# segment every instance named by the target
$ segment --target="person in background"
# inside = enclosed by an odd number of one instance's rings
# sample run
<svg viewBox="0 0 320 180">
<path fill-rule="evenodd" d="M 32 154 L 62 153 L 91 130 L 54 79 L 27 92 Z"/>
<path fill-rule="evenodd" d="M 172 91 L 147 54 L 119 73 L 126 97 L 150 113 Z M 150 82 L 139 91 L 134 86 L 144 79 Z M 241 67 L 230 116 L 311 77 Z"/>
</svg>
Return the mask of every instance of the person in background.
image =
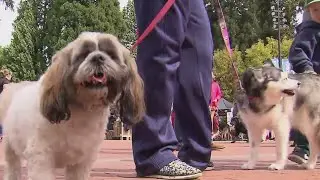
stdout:
<svg viewBox="0 0 320 180">
<path fill-rule="evenodd" d="M 0 93 L 2 92 L 5 84 L 9 84 L 11 80 L 12 76 L 12 74 L 8 69 L 4 69 L 0 71 Z"/>
<path fill-rule="evenodd" d="M 133 155 L 136 168 L 137 176 L 141 178 L 182 179 L 194 179 L 200 177 L 209 164 L 211 155 L 211 130 L 212 123 L 210 119 L 209 108 L 211 75 L 213 58 L 213 42 L 211 32 L 211 25 L 205 7 L 204 1 L 194 0 L 176 0 L 163 19 L 159 22 L 155 28 L 141 43 L 138 47 L 136 60 L 139 72 L 144 82 L 145 93 L 146 113 L 142 121 L 133 127 L 132 136 L 132 141 Z M 139 34 L 145 31 L 154 18 L 160 11 L 166 2 L 165 0 L 134 0 L 137 24 Z M 179 121 L 183 145 L 179 152 L 177 157 L 173 152 L 176 148 L 178 143 L 170 118 L 172 103 L 175 114 L 175 121 Z"/>
<path fill-rule="evenodd" d="M 241 133 L 247 136 L 247 130 L 244 124 L 240 118 L 238 107 L 236 103 L 235 102 L 234 107 L 232 112 L 233 114 L 233 116 L 231 120 L 232 134 L 233 138 L 232 136 L 233 141 L 232 139 L 231 143 L 235 143 L 239 138 L 240 133 Z M 248 142 L 248 138 L 246 141 Z"/>
<path fill-rule="evenodd" d="M 213 73 L 212 73 L 211 92 L 210 105 L 212 124 L 212 140 L 214 140 L 219 134 L 219 122 L 220 120 L 218 112 L 218 103 L 221 98 L 222 98 L 222 94 L 221 89 Z M 213 141 L 211 145 L 213 151 L 214 150 L 218 150 L 226 148 L 222 145 L 217 144 Z"/>
<path fill-rule="evenodd" d="M 0 93 L 2 93 L 5 84 L 9 84 L 11 80 L 12 76 L 12 74 L 8 69 L 4 69 L 0 71 Z M 2 125 L 0 125 L 0 138 L 2 141 Z"/>
<path fill-rule="evenodd" d="M 118 107 L 116 104 L 113 104 L 110 108 L 110 114 L 108 118 L 107 129 L 108 130 L 114 130 L 114 124 L 117 120 L 119 118 L 119 114 Z"/>
<path fill-rule="evenodd" d="M 320 72 L 320 16 L 320 0 L 308 0 L 306 4 L 304 14 L 303 21 L 296 29 L 297 33 L 293 42 L 290 49 L 289 56 L 289 60 L 295 73 L 308 73 L 319 74 Z M 294 162 L 299 164 L 306 163 L 309 157 L 309 144 L 305 136 L 298 131 L 294 131 L 293 139 L 296 145 L 292 153 L 288 157 L 288 159 Z"/>
</svg>

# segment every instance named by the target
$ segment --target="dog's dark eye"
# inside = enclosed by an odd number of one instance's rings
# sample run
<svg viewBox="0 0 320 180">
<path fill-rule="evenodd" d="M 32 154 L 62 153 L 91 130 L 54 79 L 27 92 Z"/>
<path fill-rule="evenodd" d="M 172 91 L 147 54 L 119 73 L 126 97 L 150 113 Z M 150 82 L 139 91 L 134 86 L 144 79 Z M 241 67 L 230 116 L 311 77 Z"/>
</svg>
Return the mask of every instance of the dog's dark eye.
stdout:
<svg viewBox="0 0 320 180">
<path fill-rule="evenodd" d="M 78 59 L 83 59 L 85 58 L 92 52 L 96 49 L 96 47 L 95 43 L 94 43 L 90 41 L 87 41 L 83 42 L 81 49 L 81 51 L 78 57 Z"/>
<path fill-rule="evenodd" d="M 90 51 L 88 50 L 84 50 L 82 51 L 75 57 L 75 61 L 74 62 L 76 63 L 80 63 L 81 62 L 89 55 Z"/>
<path fill-rule="evenodd" d="M 81 52 L 79 56 L 79 58 L 84 58 L 88 56 L 90 52 L 89 50 L 85 50 Z"/>
</svg>

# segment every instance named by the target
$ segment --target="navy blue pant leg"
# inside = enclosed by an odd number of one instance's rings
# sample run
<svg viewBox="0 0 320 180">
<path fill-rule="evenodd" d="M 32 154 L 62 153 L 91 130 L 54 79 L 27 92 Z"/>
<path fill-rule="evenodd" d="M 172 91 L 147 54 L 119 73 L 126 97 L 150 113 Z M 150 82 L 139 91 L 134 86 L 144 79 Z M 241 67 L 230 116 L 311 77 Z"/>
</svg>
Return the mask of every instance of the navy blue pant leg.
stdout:
<svg viewBox="0 0 320 180">
<path fill-rule="evenodd" d="M 145 86 L 146 114 L 143 121 L 133 128 L 133 153 L 137 174 L 143 176 L 152 174 L 157 172 L 163 167 L 177 158 L 172 152 L 176 145 L 177 141 L 173 128 L 169 119 L 172 105 L 176 79 L 176 73 L 180 63 L 181 46 L 185 36 L 185 29 L 188 13 L 189 0 L 177 0 L 176 2 L 163 19 L 157 26 L 139 46 L 137 54 L 137 63 L 139 72 L 144 81 Z M 135 6 L 138 29 L 140 34 L 145 30 L 152 20 L 164 5 L 167 0 L 134 0 Z"/>
<path fill-rule="evenodd" d="M 191 11 L 187 26 L 185 40 L 182 45 L 181 62 L 178 72 L 177 82 L 179 87 L 176 92 L 174 102 L 174 109 L 176 113 L 176 119 L 179 120 L 179 125 L 182 130 L 183 143 L 184 145 L 179 153 L 178 157 L 185 162 L 202 170 L 206 168 L 211 156 L 211 142 L 212 122 L 210 117 L 209 104 L 211 88 L 211 75 L 213 60 L 213 42 L 211 33 L 210 24 L 207 13 L 204 6 L 203 1 L 195 0 L 190 1 Z"/>
<path fill-rule="evenodd" d="M 179 119 L 175 118 L 174 125 L 175 134 L 177 139 L 179 143 L 182 143 L 182 137 L 181 133 L 182 133 L 181 127 L 179 123 L 180 123 Z"/>
</svg>

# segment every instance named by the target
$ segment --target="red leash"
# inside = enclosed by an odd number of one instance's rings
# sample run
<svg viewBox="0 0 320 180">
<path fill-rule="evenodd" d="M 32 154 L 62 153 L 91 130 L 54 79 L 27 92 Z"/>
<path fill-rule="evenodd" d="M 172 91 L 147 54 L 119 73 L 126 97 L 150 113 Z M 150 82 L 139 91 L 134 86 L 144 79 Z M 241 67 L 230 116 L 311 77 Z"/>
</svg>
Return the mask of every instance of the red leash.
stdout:
<svg viewBox="0 0 320 180">
<path fill-rule="evenodd" d="M 232 69 L 234 73 L 234 82 L 237 89 L 243 89 L 242 86 L 238 70 L 237 71 L 237 67 L 233 58 L 234 58 L 232 49 L 230 45 L 229 34 L 227 27 L 227 26 L 223 12 L 219 0 L 212 0 L 213 6 L 215 9 L 218 17 L 219 23 L 220 28 L 223 39 L 231 60 Z"/>
<path fill-rule="evenodd" d="M 130 50 L 131 52 L 135 50 L 135 49 L 150 33 L 162 19 L 175 2 L 175 0 L 167 0 L 167 1 L 160 11 L 156 16 L 145 30 L 137 40 L 133 46 L 132 46 Z"/>
</svg>

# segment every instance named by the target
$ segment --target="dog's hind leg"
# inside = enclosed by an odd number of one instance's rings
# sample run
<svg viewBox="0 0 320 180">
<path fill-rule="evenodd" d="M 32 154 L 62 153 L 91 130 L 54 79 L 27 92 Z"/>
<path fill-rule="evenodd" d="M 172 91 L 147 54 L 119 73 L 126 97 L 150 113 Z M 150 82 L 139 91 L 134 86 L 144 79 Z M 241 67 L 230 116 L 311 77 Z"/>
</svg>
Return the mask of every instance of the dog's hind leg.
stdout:
<svg viewBox="0 0 320 180">
<path fill-rule="evenodd" d="M 276 162 L 270 165 L 269 168 L 271 170 L 280 170 L 284 169 L 285 166 L 287 161 L 288 153 L 288 148 L 290 129 L 290 123 L 288 119 L 282 119 L 278 121 L 279 124 L 274 129 L 276 145 Z"/>
<path fill-rule="evenodd" d="M 5 161 L 4 180 L 20 180 L 21 178 L 21 162 L 20 158 L 14 151 L 7 140 L 7 138 L 4 138 L 4 149 Z"/>
<path fill-rule="evenodd" d="M 244 169 L 254 169 L 257 161 L 258 159 L 258 148 L 261 142 L 261 138 L 263 133 L 263 129 L 259 129 L 255 127 L 253 128 L 248 129 L 248 133 L 250 148 L 250 154 L 248 162 L 242 165 L 241 168 Z"/>
<path fill-rule="evenodd" d="M 310 154 L 308 161 L 306 164 L 302 164 L 302 166 L 306 169 L 310 169 L 310 170 L 315 168 L 317 162 L 319 150 L 319 143 L 318 145 L 319 139 L 318 141 L 315 135 L 314 137 L 314 133 L 307 133 L 306 136 L 308 140 L 309 144 Z"/>
</svg>

